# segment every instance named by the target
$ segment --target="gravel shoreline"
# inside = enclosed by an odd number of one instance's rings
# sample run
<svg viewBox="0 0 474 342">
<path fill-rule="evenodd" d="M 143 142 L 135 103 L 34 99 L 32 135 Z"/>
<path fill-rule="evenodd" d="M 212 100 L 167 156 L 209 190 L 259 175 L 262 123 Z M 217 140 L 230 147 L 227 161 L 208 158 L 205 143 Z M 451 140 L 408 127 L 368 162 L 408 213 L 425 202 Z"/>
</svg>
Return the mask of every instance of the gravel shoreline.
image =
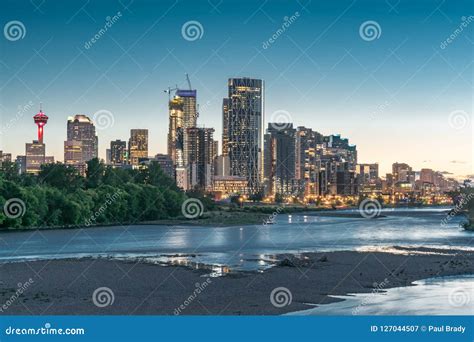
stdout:
<svg viewBox="0 0 474 342">
<path fill-rule="evenodd" d="M 398 253 L 342 251 L 321 253 L 304 253 L 300 255 L 279 255 L 280 264 L 263 272 L 232 272 L 222 277 L 209 277 L 208 270 L 194 270 L 187 267 L 158 265 L 139 261 L 124 261 L 97 259 L 77 259 L 0 263 L 0 315 L 209 315 L 276 315 L 308 309 L 320 304 L 325 304 L 341 300 L 329 296 L 353 293 L 368 293 L 374 290 L 411 285 L 413 281 L 432 277 L 470 274 L 474 273 L 474 252 L 469 251 L 395 247 L 390 250 Z M 279 303 L 288 303 L 288 293 L 274 299 L 272 305 L 271 294 L 277 288 L 286 288 L 291 294 L 291 303 L 280 307 Z M 19 293 L 19 289 L 28 281 L 29 286 Z M 92 298 L 96 290 L 96 305 Z"/>
</svg>

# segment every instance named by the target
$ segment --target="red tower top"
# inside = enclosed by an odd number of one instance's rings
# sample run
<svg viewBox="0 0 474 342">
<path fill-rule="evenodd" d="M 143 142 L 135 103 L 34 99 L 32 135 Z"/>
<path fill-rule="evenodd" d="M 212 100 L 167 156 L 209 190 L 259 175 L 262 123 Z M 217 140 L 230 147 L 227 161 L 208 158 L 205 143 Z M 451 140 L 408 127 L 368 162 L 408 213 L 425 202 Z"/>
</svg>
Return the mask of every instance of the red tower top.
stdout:
<svg viewBox="0 0 474 342">
<path fill-rule="evenodd" d="M 42 110 L 41 105 L 40 106 L 40 111 L 33 117 L 34 119 L 35 124 L 38 126 L 38 141 L 41 143 L 43 143 L 43 128 L 46 124 L 48 120 L 48 116 L 45 115 Z"/>
</svg>

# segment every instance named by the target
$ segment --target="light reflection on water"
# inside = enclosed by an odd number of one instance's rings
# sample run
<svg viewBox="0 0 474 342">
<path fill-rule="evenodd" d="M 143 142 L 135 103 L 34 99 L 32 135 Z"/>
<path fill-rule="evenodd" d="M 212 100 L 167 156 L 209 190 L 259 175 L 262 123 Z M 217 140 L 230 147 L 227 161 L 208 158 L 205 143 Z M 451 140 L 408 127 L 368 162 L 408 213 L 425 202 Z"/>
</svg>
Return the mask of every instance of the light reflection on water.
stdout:
<svg viewBox="0 0 474 342">
<path fill-rule="evenodd" d="M 414 286 L 403 287 L 388 289 L 384 292 L 378 292 L 366 294 L 357 294 L 345 296 L 333 296 L 345 300 L 334 303 L 321 305 L 317 307 L 303 311 L 292 313 L 289 315 L 474 315 L 474 275 L 467 276 L 443 277 L 426 279 L 414 282 Z"/>
<path fill-rule="evenodd" d="M 316 251 L 356 250 L 397 246 L 445 247 L 458 249 L 468 245 L 474 233 L 466 231 L 459 227 L 462 218 L 456 217 L 442 227 L 441 222 L 446 216 L 446 208 L 439 209 L 389 209 L 384 211 L 385 217 L 376 219 L 366 219 L 352 215 L 344 217 L 321 216 L 321 213 L 283 214 L 276 215 L 275 224 L 226 227 L 138 225 L 126 228 L 118 227 L 95 228 L 80 230 L 57 230 L 0 234 L 0 261 L 5 261 L 87 257 L 161 258 L 165 255 L 183 255 L 196 254 L 192 257 L 184 256 L 189 264 L 204 264 L 228 267 L 232 270 L 264 270 L 274 264 L 271 256 L 284 253 L 298 253 Z M 351 213 L 350 211 L 330 211 L 329 215 Z"/>
</svg>

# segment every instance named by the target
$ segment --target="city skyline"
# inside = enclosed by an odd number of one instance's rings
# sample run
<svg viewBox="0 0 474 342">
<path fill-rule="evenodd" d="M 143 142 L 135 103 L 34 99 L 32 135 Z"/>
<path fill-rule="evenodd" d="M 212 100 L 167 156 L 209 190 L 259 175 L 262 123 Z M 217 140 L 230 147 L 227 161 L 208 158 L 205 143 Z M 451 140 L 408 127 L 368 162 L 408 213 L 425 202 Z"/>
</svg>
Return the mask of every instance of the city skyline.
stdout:
<svg viewBox="0 0 474 342">
<path fill-rule="evenodd" d="M 426 167 L 464 177 L 472 174 L 472 130 L 469 122 L 461 130 L 449 126 L 450 113 L 464 111 L 469 121 L 472 108 L 469 99 L 472 83 L 467 76 L 472 69 L 468 54 L 462 54 L 470 45 L 468 40 L 472 27 L 444 49 L 439 45 L 462 23 L 463 11 L 446 5 L 421 8 L 404 1 L 381 14 L 366 5 L 349 1 L 335 4 L 317 2 L 260 8 L 251 2 L 239 2 L 242 8 L 235 8 L 231 2 L 220 5 L 216 11 L 210 4 L 199 9 L 190 2 L 162 2 L 163 18 L 154 25 L 159 18 L 147 15 L 137 0 L 126 9 L 120 3 L 108 2 L 93 8 L 67 8 L 54 1 L 44 4 L 39 11 L 29 2 L 10 8 L 11 20 L 20 19 L 26 27 L 25 39 L 15 41 L 1 40 L 1 48 L 6 52 L 2 58 L 2 119 L 1 150 L 17 155 L 24 155 L 24 144 L 36 138 L 31 117 L 36 113 L 41 101 L 49 119 L 45 134 L 46 153 L 62 161 L 66 117 L 78 114 L 92 115 L 102 110 L 112 112 L 114 125 L 98 132 L 100 157 L 104 159 L 111 140 L 128 140 L 130 128 L 149 128 L 149 154 L 166 153 L 168 122 L 167 95 L 162 91 L 175 84 L 186 90 L 185 72 L 189 73 L 200 105 L 200 125 L 215 128 L 215 136 L 221 146 L 221 101 L 226 95 L 226 79 L 245 76 L 266 80 L 264 128 L 280 110 L 289 113 L 294 126 L 306 126 L 325 135 L 336 134 L 347 137 L 358 147 L 360 163 L 379 163 L 381 174 L 389 173 L 393 162 L 406 162 L 418 170 Z M 381 37 L 373 41 L 366 41 L 359 36 L 360 25 L 372 18 L 381 25 Z M 182 37 L 181 26 L 195 18 L 203 27 L 202 37 L 193 42 Z M 112 17 L 120 11 L 109 30 L 87 49 L 85 45 L 104 24 L 106 16 Z M 291 26 L 273 42 L 268 41 L 283 24 L 285 15 Z M 180 16 L 179 11 L 184 6 L 193 7 L 197 17 Z M 395 19 L 402 15 L 407 25 L 398 28 Z M 30 104 L 30 108 L 18 115 L 18 107 Z M 111 61 L 109 50 L 117 54 Z M 59 34 L 63 27 L 68 33 Z M 311 20 L 318 14 L 318 21 Z"/>
</svg>

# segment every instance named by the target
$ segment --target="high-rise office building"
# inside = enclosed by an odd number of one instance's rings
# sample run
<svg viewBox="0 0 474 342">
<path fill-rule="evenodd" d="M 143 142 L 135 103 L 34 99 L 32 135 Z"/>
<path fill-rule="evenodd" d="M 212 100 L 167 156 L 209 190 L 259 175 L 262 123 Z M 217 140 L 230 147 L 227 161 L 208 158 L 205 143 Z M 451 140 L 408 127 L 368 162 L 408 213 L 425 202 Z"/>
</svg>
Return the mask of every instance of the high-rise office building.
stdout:
<svg viewBox="0 0 474 342">
<path fill-rule="evenodd" d="M 268 190 L 269 194 L 274 195 L 277 193 L 288 195 L 293 194 L 296 189 L 295 168 L 296 168 L 295 155 L 295 145 L 296 141 L 295 137 L 296 131 L 291 123 L 283 127 L 279 127 L 278 123 L 268 123 L 267 133 L 264 137 L 264 174 L 269 186 Z"/>
<path fill-rule="evenodd" d="M 175 97 L 169 101 L 169 122 L 168 143 L 167 147 L 168 153 L 173 163 L 174 173 L 177 186 L 183 189 L 187 189 L 186 179 L 187 180 L 185 164 L 184 163 L 184 103 L 181 97 Z"/>
<path fill-rule="evenodd" d="M 432 169 L 424 168 L 420 170 L 420 178 L 421 182 L 425 183 L 429 183 L 434 184 L 435 182 L 435 173 Z"/>
<path fill-rule="evenodd" d="M 0 150 L 0 168 L 1 168 L 3 163 L 8 163 L 12 161 L 12 157 L 11 153 L 4 153 L 4 152 Z"/>
<path fill-rule="evenodd" d="M 212 183 L 214 175 L 214 166 L 215 146 L 213 138 L 214 128 L 204 128 L 192 127 L 187 129 L 187 144 L 186 148 L 188 152 L 187 183 L 189 189 L 193 189 L 197 187 L 203 190 L 212 190 Z"/>
<path fill-rule="evenodd" d="M 130 164 L 134 166 L 138 166 L 141 158 L 148 158 L 148 129 L 131 129 L 130 133 L 130 137 L 128 147 L 129 160 Z"/>
<path fill-rule="evenodd" d="M 356 167 L 356 173 L 359 186 L 360 185 L 364 185 L 369 184 L 375 182 L 379 179 L 379 165 L 376 163 L 370 164 L 364 163 L 366 164 L 357 164 Z"/>
<path fill-rule="evenodd" d="M 264 109 L 264 86 L 262 80 L 247 78 L 232 78 L 228 80 L 228 95 L 223 107 L 224 124 L 223 131 L 227 135 L 222 138 L 227 142 L 227 147 L 223 146 L 223 154 L 228 154 L 230 163 L 230 176 L 241 176 L 246 178 L 248 182 L 247 193 L 254 194 L 262 190 L 263 170 L 263 131 Z"/>
<path fill-rule="evenodd" d="M 381 181 L 379 178 L 379 165 L 376 163 L 370 164 L 364 163 L 366 164 L 356 164 L 356 174 L 358 190 L 359 194 L 379 192 L 383 191 L 381 185 L 382 187 Z"/>
<path fill-rule="evenodd" d="M 45 164 L 45 144 L 36 140 L 31 143 L 26 143 L 26 173 L 38 174 L 41 168 L 41 164 Z"/>
<path fill-rule="evenodd" d="M 26 172 L 26 156 L 24 155 L 17 155 L 16 159 L 15 160 L 15 164 L 17 165 L 18 171 L 21 175 L 22 174 Z"/>
<path fill-rule="evenodd" d="M 110 163 L 113 165 L 122 165 L 126 164 L 128 152 L 126 148 L 126 141 L 124 141 L 117 139 L 119 140 L 111 141 L 110 146 Z"/>
<path fill-rule="evenodd" d="M 86 165 L 87 161 L 98 157 L 98 138 L 96 134 L 95 127 L 91 119 L 85 115 L 79 114 L 72 117 L 69 117 L 67 123 L 67 139 L 64 143 L 64 161 L 66 165 L 71 165 L 78 169 L 81 174 L 85 175 Z"/>
<path fill-rule="evenodd" d="M 344 139 L 337 135 L 333 135 L 323 137 L 323 142 L 320 146 L 320 153 L 321 164 L 319 176 L 319 191 L 321 195 L 353 195 L 357 193 L 356 182 L 356 176 L 355 174 L 357 162 L 357 150 L 355 145 L 350 145 L 348 139 Z"/>
<path fill-rule="evenodd" d="M 305 180 L 305 169 L 309 166 L 308 162 L 310 157 L 312 157 L 307 154 L 314 154 L 317 144 L 321 144 L 323 141 L 323 135 L 309 128 L 303 126 L 299 126 L 296 131 L 295 154 L 295 178 L 299 180 Z"/>
<path fill-rule="evenodd" d="M 174 170 L 173 163 L 169 155 L 165 154 L 157 154 L 153 159 L 153 161 L 157 162 L 160 166 L 163 172 L 170 177 L 174 179 L 175 178 L 174 174 Z"/>
<path fill-rule="evenodd" d="M 222 110 L 223 116 L 222 121 L 223 119 L 222 142 L 222 155 L 224 156 L 228 156 L 228 151 L 229 133 L 228 128 L 229 130 L 229 107 L 230 99 L 228 98 L 224 98 L 223 101 Z"/>
</svg>

